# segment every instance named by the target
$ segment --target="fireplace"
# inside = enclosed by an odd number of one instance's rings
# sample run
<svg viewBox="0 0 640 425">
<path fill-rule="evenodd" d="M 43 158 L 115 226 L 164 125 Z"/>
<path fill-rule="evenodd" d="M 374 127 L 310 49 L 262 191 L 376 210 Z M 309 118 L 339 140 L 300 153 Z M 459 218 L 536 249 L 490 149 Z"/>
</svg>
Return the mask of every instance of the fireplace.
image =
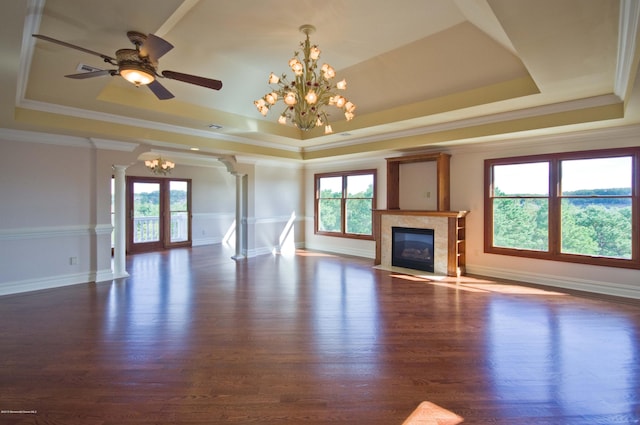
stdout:
<svg viewBox="0 0 640 425">
<path fill-rule="evenodd" d="M 438 275 L 459 276 L 465 273 L 465 217 L 468 211 L 416 211 L 395 209 L 397 210 L 374 210 L 374 233 L 376 241 L 376 255 L 374 264 L 389 268 L 392 267 L 392 227 L 399 227 L 419 229 L 433 229 L 434 235 L 433 242 L 433 273 Z"/>
<path fill-rule="evenodd" d="M 430 272 L 434 272 L 434 229 L 418 228 L 392 227 L 392 266 L 402 267 Z"/>
</svg>

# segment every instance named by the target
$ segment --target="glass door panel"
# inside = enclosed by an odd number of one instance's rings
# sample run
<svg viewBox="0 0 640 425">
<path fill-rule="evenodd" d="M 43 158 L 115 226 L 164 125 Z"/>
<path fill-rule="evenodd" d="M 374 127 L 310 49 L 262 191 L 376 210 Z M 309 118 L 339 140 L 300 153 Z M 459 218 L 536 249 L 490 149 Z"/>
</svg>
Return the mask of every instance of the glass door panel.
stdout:
<svg viewBox="0 0 640 425">
<path fill-rule="evenodd" d="M 169 183 L 169 225 L 170 231 L 168 244 L 173 244 L 191 241 L 190 240 L 189 183 L 188 181 L 183 181 L 171 180 Z"/>
<path fill-rule="evenodd" d="M 160 219 L 160 183 L 148 183 L 134 182 L 133 189 L 134 196 L 133 213 L 134 228 L 133 237 L 134 243 L 152 242 L 156 242 L 160 241 L 160 232 L 161 228 Z"/>
<path fill-rule="evenodd" d="M 163 231 L 163 224 L 161 219 L 162 207 L 162 197 L 161 192 L 162 183 L 160 180 L 138 179 L 131 178 L 129 181 L 129 201 L 128 252 L 134 252 L 147 251 L 151 250 L 162 249 L 164 246 L 162 239 Z"/>
</svg>

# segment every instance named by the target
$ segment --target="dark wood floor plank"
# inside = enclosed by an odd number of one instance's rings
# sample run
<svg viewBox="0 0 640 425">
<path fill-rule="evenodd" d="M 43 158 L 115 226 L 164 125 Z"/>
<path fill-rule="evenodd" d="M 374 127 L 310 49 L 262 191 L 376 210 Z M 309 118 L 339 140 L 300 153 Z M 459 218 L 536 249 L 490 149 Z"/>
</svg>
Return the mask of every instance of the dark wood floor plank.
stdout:
<svg viewBox="0 0 640 425">
<path fill-rule="evenodd" d="M 370 260 L 301 251 L 294 257 L 266 255 L 235 263 L 220 245 L 135 255 L 127 258 L 128 279 L 0 297 L 0 424 L 173 424 L 349 424 L 400 425 L 422 401 L 429 401 L 462 417 L 465 424 L 631 424 L 640 422 L 640 306 L 638 302 L 471 277 L 435 281 L 374 269 Z"/>
</svg>

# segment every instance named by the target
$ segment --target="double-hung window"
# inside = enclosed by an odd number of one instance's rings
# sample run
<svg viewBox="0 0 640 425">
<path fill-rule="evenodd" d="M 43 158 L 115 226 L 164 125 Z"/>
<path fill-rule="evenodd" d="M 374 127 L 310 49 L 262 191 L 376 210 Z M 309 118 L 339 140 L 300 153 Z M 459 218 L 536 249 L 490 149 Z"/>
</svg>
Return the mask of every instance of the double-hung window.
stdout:
<svg viewBox="0 0 640 425">
<path fill-rule="evenodd" d="M 344 172 L 315 174 L 315 230 L 316 234 L 367 239 L 373 239 L 372 213 L 376 205 L 375 195 L 376 191 L 376 170 L 361 170 Z"/>
<path fill-rule="evenodd" d="M 485 252 L 500 254 L 619 267 L 640 268 L 639 207 L 639 148 L 578 152 L 485 160 Z"/>
</svg>

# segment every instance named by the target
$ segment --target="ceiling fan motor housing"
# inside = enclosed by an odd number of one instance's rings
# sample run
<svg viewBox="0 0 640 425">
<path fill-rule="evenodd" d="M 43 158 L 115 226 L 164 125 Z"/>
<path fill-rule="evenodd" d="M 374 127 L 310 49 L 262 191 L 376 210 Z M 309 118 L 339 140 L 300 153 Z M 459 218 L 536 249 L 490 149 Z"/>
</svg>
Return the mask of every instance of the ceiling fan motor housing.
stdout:
<svg viewBox="0 0 640 425">
<path fill-rule="evenodd" d="M 155 78 L 156 72 L 155 67 L 148 61 L 140 57 L 138 49 L 120 49 L 116 51 L 116 56 L 118 64 L 119 73 L 132 82 L 137 85 L 150 83 Z M 129 72 L 135 72 L 139 74 L 147 74 L 148 77 L 145 81 L 141 80 L 138 81 L 127 78 L 126 75 Z"/>
<path fill-rule="evenodd" d="M 127 36 L 131 42 L 132 43 L 138 48 L 146 41 L 147 37 L 146 35 L 140 32 L 134 31 L 127 31 Z"/>
</svg>

